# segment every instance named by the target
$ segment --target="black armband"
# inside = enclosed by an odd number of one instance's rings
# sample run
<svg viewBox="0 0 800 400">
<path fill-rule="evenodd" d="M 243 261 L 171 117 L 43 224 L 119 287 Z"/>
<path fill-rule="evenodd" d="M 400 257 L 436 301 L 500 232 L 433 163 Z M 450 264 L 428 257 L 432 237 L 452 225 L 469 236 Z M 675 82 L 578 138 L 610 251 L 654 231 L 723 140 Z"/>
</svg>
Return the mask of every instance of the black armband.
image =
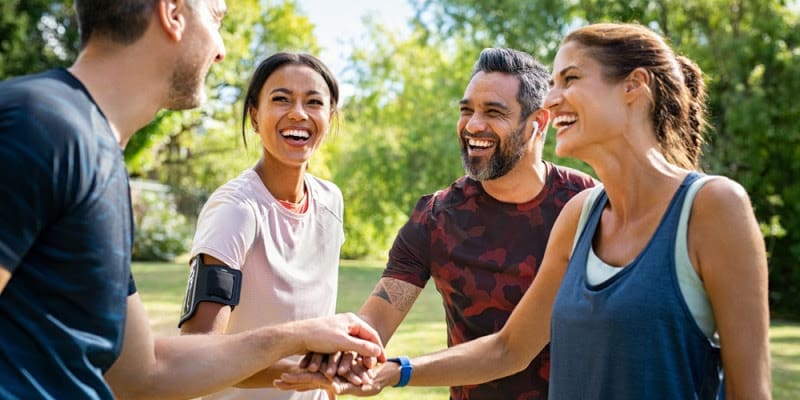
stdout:
<svg viewBox="0 0 800 400">
<path fill-rule="evenodd" d="M 223 265 L 208 265 L 203 262 L 202 254 L 199 254 L 191 260 L 191 266 L 180 319 L 178 327 L 193 316 L 199 303 L 203 301 L 208 301 L 235 307 L 239 302 L 242 283 L 242 271 Z"/>
</svg>

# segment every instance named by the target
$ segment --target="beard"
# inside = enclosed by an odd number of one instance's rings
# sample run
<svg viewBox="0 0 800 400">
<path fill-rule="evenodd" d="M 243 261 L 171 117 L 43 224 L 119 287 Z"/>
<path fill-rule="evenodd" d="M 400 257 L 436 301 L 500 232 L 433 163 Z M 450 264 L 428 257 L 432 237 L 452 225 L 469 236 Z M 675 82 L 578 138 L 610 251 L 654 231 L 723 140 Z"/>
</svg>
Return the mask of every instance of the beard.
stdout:
<svg viewBox="0 0 800 400">
<path fill-rule="evenodd" d="M 499 144 L 496 150 L 488 161 L 481 157 L 469 156 L 467 141 L 462 139 L 462 161 L 466 174 L 471 178 L 477 181 L 482 181 L 495 179 L 503 176 L 513 169 L 526 153 L 526 141 L 523 131 L 525 123 L 519 125 L 516 131 L 509 135 L 505 142 L 500 140 L 499 136 L 492 132 L 488 132 L 483 136 L 491 136 Z M 462 130 L 461 136 L 462 138 L 468 133 Z"/>
<path fill-rule="evenodd" d="M 197 63 L 189 62 L 182 58 L 176 65 L 170 79 L 170 83 L 169 96 L 164 108 L 172 110 L 183 110 L 195 108 L 203 104 L 205 100 L 204 79 L 205 75 Z"/>
</svg>

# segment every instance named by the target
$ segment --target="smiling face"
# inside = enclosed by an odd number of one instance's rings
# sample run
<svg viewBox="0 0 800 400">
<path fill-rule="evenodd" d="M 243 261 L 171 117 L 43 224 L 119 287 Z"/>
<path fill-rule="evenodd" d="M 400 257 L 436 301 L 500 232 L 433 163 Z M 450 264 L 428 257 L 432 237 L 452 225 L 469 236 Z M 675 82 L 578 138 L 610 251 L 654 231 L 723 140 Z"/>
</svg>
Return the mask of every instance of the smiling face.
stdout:
<svg viewBox="0 0 800 400">
<path fill-rule="evenodd" d="M 529 149 L 530 132 L 526 132 L 526 121 L 521 121 L 521 108 L 517 99 L 517 93 L 519 89 L 519 80 L 512 75 L 496 72 L 486 73 L 481 71 L 474 75 L 466 89 L 460 104 L 460 117 L 457 124 L 457 130 L 462 148 L 462 160 L 468 176 L 479 181 L 495 179 L 506 175 L 519 162 Z"/>
<path fill-rule="evenodd" d="M 623 101 L 624 82 L 611 83 L 604 77 L 602 66 L 590 55 L 586 48 L 575 42 L 567 42 L 561 46 L 554 61 L 551 89 L 546 98 L 544 107 L 551 111 L 552 125 L 556 130 L 556 144 L 555 153 L 561 157 L 570 156 L 585 160 L 581 155 L 583 151 L 590 149 L 594 145 L 618 136 L 624 134 L 626 121 L 625 107 Z"/>
<path fill-rule="evenodd" d="M 325 137 L 328 131 L 332 114 L 331 96 L 327 84 L 321 75 L 308 66 L 293 64 L 289 64 L 276 69 L 266 80 L 258 95 L 258 108 L 250 108 L 250 117 L 255 128 L 261 138 L 264 151 L 264 157 L 287 166 L 304 167 Z"/>
</svg>

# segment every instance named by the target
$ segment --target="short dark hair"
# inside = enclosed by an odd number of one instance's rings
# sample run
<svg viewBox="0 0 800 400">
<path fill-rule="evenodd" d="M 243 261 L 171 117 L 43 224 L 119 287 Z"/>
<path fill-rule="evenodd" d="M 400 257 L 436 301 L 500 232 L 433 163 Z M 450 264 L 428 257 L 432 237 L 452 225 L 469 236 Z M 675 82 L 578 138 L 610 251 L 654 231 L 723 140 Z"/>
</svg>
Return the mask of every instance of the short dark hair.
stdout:
<svg viewBox="0 0 800 400">
<path fill-rule="evenodd" d="M 481 51 L 478 61 L 474 65 L 472 76 L 480 72 L 497 72 L 509 74 L 519 78 L 519 89 L 517 95 L 517 99 L 521 107 L 521 120 L 523 120 L 536 110 L 542 108 L 544 101 L 549 89 L 549 71 L 531 55 L 522 51 L 506 48 L 487 48 Z"/>
<path fill-rule="evenodd" d="M 131 44 L 140 38 L 147 28 L 152 13 L 160 0 L 75 0 L 75 9 L 80 33 L 81 47 L 85 47 L 88 41 L 92 35 L 103 35 L 114 42 L 122 44 Z"/>
<path fill-rule="evenodd" d="M 294 52 L 278 52 L 261 61 L 254 73 L 248 86 L 244 99 L 242 119 L 242 136 L 244 144 L 246 145 L 246 124 L 250 115 L 249 109 L 258 107 L 258 101 L 261 90 L 267 79 L 276 71 L 280 68 L 287 65 L 299 65 L 306 66 L 319 73 L 326 83 L 330 93 L 331 103 L 331 109 L 335 114 L 339 100 L 339 90 L 338 83 L 331 71 L 322 61 L 310 54 Z"/>
</svg>

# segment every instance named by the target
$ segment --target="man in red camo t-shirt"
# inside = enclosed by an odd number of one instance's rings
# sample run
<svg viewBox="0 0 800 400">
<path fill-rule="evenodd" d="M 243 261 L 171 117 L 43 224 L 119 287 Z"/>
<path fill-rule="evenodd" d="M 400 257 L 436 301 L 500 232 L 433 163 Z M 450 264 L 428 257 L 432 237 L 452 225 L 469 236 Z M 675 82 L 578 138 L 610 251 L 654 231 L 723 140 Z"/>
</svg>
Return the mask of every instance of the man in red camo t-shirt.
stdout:
<svg viewBox="0 0 800 400">
<path fill-rule="evenodd" d="M 432 278 L 443 299 L 446 315 L 449 347 L 499 331 L 537 274 L 554 220 L 571 196 L 595 184 L 593 179 L 584 173 L 543 161 L 542 153 L 549 116 L 548 111 L 541 108 L 549 87 L 549 72 L 529 54 L 509 49 L 484 49 L 475 65 L 472 77 L 461 101 L 457 129 L 466 175 L 444 189 L 422 197 L 417 203 L 409 220 L 400 230 L 391 249 L 387 266 L 379 282 L 358 314 L 377 330 L 386 344 L 405 317 L 428 280 Z M 549 348 L 545 347 L 526 369 L 514 375 L 479 385 L 451 387 L 451 400 L 513 400 L 546 399 L 548 394 Z M 339 374 L 348 376 L 343 365 L 350 365 L 350 357 L 345 354 L 339 364 Z M 322 368 L 330 378 L 336 370 L 330 363 Z M 378 388 L 398 382 L 376 382 Z M 386 368 L 400 368 L 389 362 Z"/>
</svg>

